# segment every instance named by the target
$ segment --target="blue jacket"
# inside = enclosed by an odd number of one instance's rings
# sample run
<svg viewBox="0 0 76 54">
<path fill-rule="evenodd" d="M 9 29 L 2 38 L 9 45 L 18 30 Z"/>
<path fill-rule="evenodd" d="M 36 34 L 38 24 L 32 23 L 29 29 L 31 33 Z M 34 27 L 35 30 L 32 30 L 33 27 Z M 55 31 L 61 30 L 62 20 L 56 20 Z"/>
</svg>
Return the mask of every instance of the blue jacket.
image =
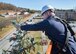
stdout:
<svg viewBox="0 0 76 54">
<path fill-rule="evenodd" d="M 57 42 L 61 44 L 62 46 L 64 44 L 65 40 L 65 33 L 64 35 L 65 31 L 64 26 L 60 21 L 55 20 L 55 18 L 53 17 L 48 17 L 48 18 L 44 20 L 41 22 L 34 24 L 25 25 L 21 26 L 21 30 L 32 31 L 45 31 L 45 35 L 47 35 L 49 39 L 51 39 L 53 42 Z"/>
</svg>

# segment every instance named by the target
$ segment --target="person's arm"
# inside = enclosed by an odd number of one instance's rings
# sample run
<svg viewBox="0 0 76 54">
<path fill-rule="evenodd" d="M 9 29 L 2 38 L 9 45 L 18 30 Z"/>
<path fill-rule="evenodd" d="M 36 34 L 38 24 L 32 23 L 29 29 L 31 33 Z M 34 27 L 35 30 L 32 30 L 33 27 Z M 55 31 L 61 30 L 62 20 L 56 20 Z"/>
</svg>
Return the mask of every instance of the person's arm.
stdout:
<svg viewBox="0 0 76 54">
<path fill-rule="evenodd" d="M 20 26 L 21 30 L 32 31 L 44 31 L 46 28 L 48 24 L 47 25 L 48 21 L 46 20 L 43 21 L 35 24 L 22 25 L 21 28 Z"/>
</svg>

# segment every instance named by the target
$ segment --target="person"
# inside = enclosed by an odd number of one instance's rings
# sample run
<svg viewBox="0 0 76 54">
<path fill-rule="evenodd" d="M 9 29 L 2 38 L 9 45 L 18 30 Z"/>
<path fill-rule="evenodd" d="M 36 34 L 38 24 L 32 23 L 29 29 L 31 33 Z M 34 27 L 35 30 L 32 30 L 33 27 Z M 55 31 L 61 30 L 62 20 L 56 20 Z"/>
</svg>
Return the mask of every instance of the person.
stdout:
<svg viewBox="0 0 76 54">
<path fill-rule="evenodd" d="M 64 23 L 62 23 L 58 20 L 55 18 L 60 18 L 55 15 L 55 10 L 52 6 L 48 5 L 45 5 L 42 9 L 41 13 L 42 17 L 44 20 L 35 24 L 29 24 L 20 26 L 21 31 L 22 30 L 29 31 L 45 31 L 45 35 L 49 37 L 48 38 L 53 42 L 52 52 L 49 54 L 58 54 L 63 51 L 62 50 L 62 49 L 64 46 L 66 38 L 65 31 L 65 26 L 62 24 Z M 66 52 L 66 54 L 67 54 L 67 53 Z M 69 54 L 69 53 L 68 52 L 68 54 Z"/>
</svg>

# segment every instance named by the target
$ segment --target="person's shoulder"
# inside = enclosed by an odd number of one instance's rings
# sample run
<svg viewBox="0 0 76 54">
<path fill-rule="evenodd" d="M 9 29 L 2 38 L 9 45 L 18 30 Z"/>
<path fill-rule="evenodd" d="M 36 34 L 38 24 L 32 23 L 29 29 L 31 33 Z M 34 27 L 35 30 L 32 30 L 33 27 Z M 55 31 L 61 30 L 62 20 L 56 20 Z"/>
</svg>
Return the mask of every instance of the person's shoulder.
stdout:
<svg viewBox="0 0 76 54">
<path fill-rule="evenodd" d="M 62 19 L 60 17 L 56 16 L 53 17 L 56 19 Z"/>
</svg>

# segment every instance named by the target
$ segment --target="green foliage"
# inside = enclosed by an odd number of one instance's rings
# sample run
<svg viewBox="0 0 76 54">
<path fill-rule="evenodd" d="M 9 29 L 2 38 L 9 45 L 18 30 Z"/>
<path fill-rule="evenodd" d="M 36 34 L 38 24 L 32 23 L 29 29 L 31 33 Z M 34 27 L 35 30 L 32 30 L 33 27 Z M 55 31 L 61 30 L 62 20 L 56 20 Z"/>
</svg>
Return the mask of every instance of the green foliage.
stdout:
<svg viewBox="0 0 76 54">
<path fill-rule="evenodd" d="M 33 10 L 27 9 L 27 12 L 31 13 L 35 13 L 35 10 Z"/>
</svg>

